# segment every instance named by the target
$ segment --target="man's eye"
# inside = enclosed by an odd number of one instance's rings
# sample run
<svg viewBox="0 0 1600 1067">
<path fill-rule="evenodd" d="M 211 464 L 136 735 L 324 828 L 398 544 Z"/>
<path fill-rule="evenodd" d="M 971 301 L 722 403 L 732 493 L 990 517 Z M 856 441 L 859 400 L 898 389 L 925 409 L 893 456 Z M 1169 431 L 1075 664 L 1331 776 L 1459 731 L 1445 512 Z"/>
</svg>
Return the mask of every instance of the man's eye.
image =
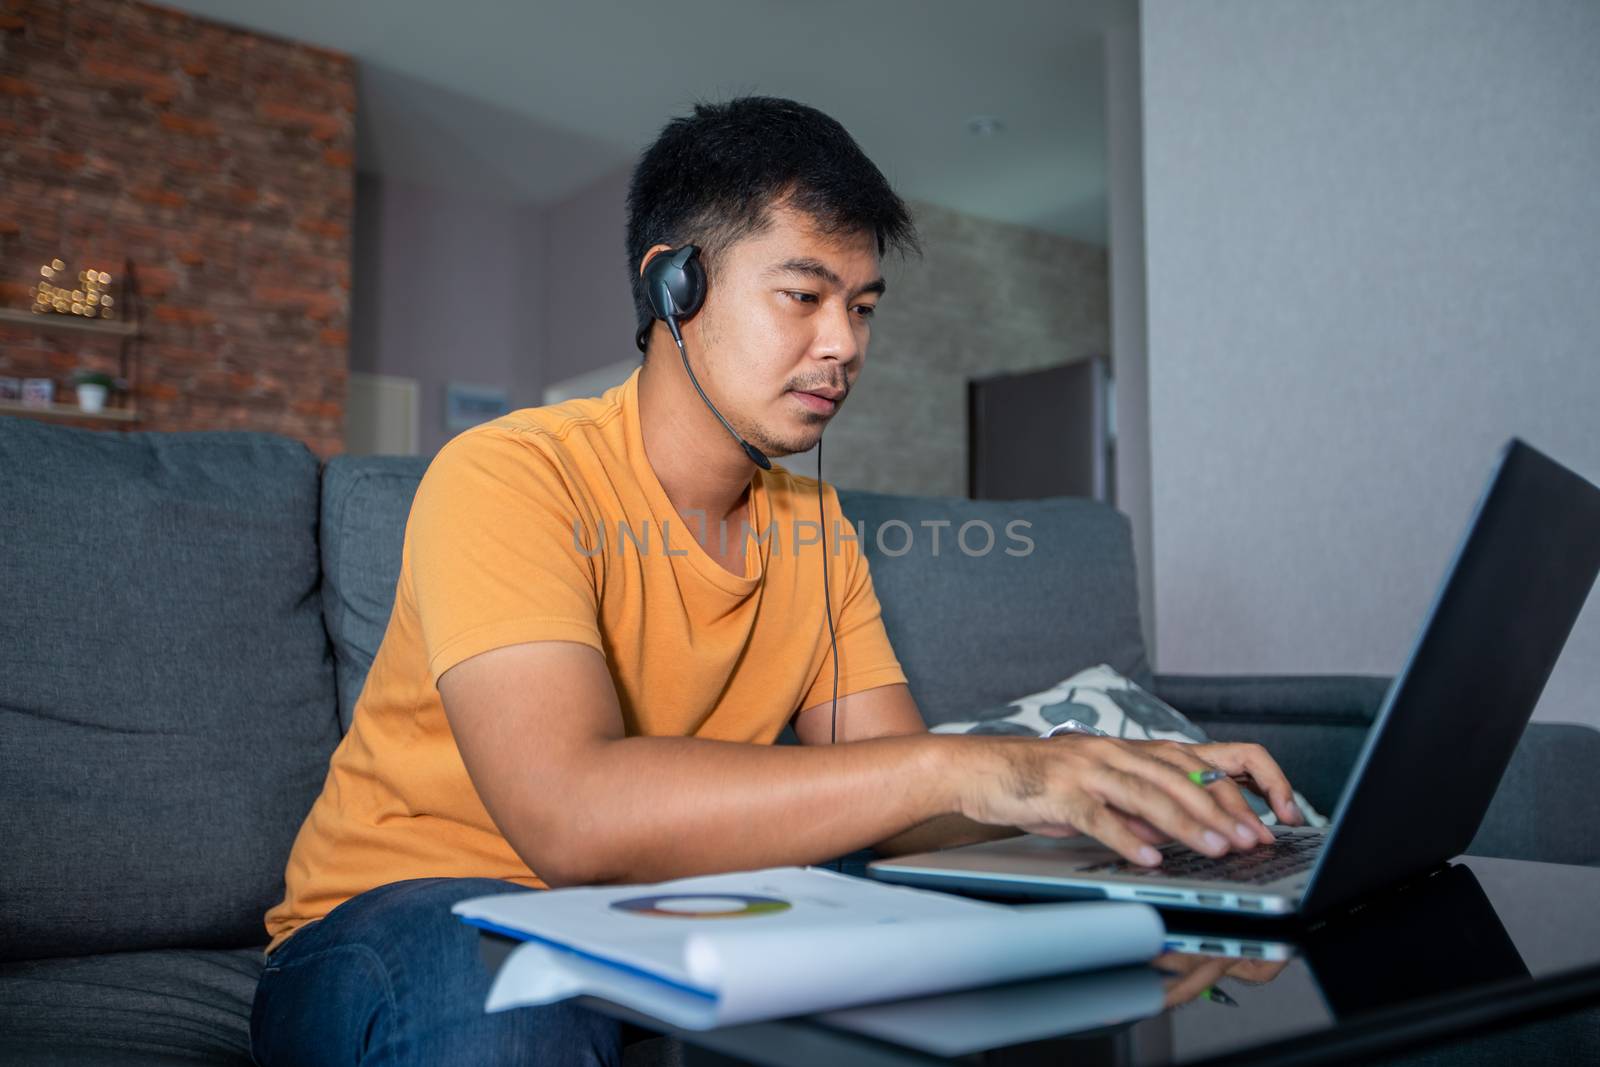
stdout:
<svg viewBox="0 0 1600 1067">
<path fill-rule="evenodd" d="M 876 311 L 875 305 L 858 305 L 856 309 L 859 314 L 864 318 L 870 318 L 874 316 Z"/>
<path fill-rule="evenodd" d="M 797 291 L 785 291 L 787 296 L 797 301 L 813 303 L 816 302 L 816 295 L 812 293 Z"/>
</svg>

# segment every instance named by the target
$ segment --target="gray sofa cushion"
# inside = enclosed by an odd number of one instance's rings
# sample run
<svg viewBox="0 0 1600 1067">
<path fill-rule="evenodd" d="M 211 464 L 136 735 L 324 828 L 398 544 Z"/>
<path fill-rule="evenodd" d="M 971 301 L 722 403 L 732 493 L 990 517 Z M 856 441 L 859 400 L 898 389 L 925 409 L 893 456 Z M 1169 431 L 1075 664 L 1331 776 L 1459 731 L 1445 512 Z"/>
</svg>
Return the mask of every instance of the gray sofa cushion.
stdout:
<svg viewBox="0 0 1600 1067">
<path fill-rule="evenodd" d="M 0 1059 L 9 1065 L 163 1064 L 202 1061 L 217 1064 L 250 1065 L 249 1016 L 262 961 L 259 950 L 167 950 L 0 964 Z"/>
<path fill-rule="evenodd" d="M 331 459 L 324 470 L 322 488 L 323 531 L 321 545 L 324 586 L 322 597 L 327 628 L 335 650 L 341 725 L 347 731 L 356 702 L 389 621 L 399 576 L 404 530 L 416 490 L 430 457 L 336 457 Z"/>
<path fill-rule="evenodd" d="M 0 418 L 0 738 L 0 839 L 6 843 L 0 874 L 0 958 L 14 959 L 148 948 L 261 944 L 263 911 L 281 898 L 283 867 L 293 836 L 325 777 L 328 756 L 338 737 L 332 665 L 318 602 L 318 460 L 301 443 L 263 433 L 113 434 Z"/>
<path fill-rule="evenodd" d="M 969 718 L 979 710 L 1049 686 L 1081 669 L 1103 662 L 1143 687 L 1152 683 L 1140 628 L 1130 525 L 1126 517 L 1108 506 L 1088 500 L 983 501 L 914 497 L 840 490 L 841 509 L 853 522 L 864 525 L 862 539 L 889 636 L 928 725 Z M 967 522 L 985 522 L 995 538 L 991 551 L 980 553 L 987 538 L 981 525 L 970 530 L 967 553 L 957 543 L 958 530 Z M 1006 530 L 1014 519 L 1032 524 L 1017 531 L 1034 542 L 1028 555 L 1008 555 L 1006 550 L 1026 551 Z M 907 531 L 892 524 L 897 520 L 911 529 L 910 550 L 896 555 L 907 542 Z M 940 523 L 938 553 L 934 555 L 933 528 L 924 523 Z"/>
<path fill-rule="evenodd" d="M 11 1067 L 149 1067 L 203 1062 L 221 1067 L 245 1067 L 252 1063 L 249 1032 L 251 1007 L 263 959 L 257 950 L 170 950 L 0 964 L 0 1062 Z M 675 1039 L 625 1024 L 622 1067 L 682 1067 L 683 1046 Z"/>
<path fill-rule="evenodd" d="M 1535 722 L 1525 731 L 1481 826 L 1468 849 L 1468 854 L 1557 863 L 1600 866 L 1600 796 L 1584 785 L 1600 764 L 1600 731 L 1582 725 Z"/>
</svg>

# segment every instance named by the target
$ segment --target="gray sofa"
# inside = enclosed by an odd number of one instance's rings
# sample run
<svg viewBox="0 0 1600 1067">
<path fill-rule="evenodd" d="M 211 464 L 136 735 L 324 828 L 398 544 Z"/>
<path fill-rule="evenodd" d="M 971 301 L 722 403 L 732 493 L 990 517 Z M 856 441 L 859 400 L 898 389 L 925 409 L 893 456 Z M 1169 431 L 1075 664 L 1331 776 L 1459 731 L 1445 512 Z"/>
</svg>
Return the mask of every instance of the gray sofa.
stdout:
<svg viewBox="0 0 1600 1067">
<path fill-rule="evenodd" d="M 258 433 L 104 434 L 0 417 L 0 960 L 0 1063 L 249 1063 L 248 1016 L 264 936 L 260 916 L 281 894 L 284 859 L 345 727 L 390 613 L 405 517 L 425 460 L 339 458 L 324 466 L 299 442 Z M 1104 662 L 1143 682 L 1219 736 L 1267 742 L 1314 804 L 1330 809 L 1386 684 L 1382 678 L 1152 676 L 1140 639 L 1128 524 L 1112 509 L 1069 499 L 1004 504 L 843 493 L 845 512 L 865 524 L 865 543 L 891 635 L 928 719 L 943 722 L 1046 686 L 1087 665 Z M 1597 800 L 1584 783 L 1600 757 L 1600 733 L 1543 724 L 1529 731 L 1473 851 L 1575 863 L 1600 863 Z M 973 519 L 1031 521 L 1032 553 L 971 557 L 953 547 L 954 529 Z M 881 550 L 874 530 L 895 518 L 924 534 L 923 520 L 951 520 L 938 556 L 924 538 L 902 556 Z M 670 1061 L 673 1046 L 659 1038 L 630 1045 L 629 1063 Z"/>
</svg>

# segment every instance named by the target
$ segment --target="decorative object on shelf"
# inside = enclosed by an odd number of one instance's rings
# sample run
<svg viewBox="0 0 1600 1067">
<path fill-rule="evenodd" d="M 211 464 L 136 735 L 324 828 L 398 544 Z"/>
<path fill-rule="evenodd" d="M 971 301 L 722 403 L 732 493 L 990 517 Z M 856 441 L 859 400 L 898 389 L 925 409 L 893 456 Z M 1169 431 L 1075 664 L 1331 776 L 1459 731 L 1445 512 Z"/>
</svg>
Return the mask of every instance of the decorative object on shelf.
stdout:
<svg viewBox="0 0 1600 1067">
<path fill-rule="evenodd" d="M 115 319 L 118 313 L 116 299 L 111 295 L 112 275 L 104 270 L 86 269 L 78 271 L 75 286 L 70 288 L 53 284 L 56 279 L 67 280 L 65 261 L 58 258 L 40 268 L 41 280 L 34 288 L 34 303 L 32 309 L 35 313 L 69 314 L 89 318 Z"/>
<path fill-rule="evenodd" d="M 0 306 L 0 327 L 79 335 L 83 362 L 62 384 L 63 392 L 77 386 L 76 395 L 58 399 L 57 383 L 52 378 L 24 378 L 25 373 L 49 373 L 45 366 L 29 365 L 10 367 L 15 377 L 0 380 L 0 416 L 106 424 L 105 428 L 134 429 L 142 420 L 136 401 L 141 393 L 140 341 L 142 337 L 138 277 L 132 261 L 124 260 L 116 275 L 98 269 L 77 271 L 76 288 L 66 288 L 71 282 L 65 261 L 56 258 L 40 269 L 41 281 L 33 290 L 34 304 L 29 308 Z M 21 356 L 35 355 L 38 363 L 53 362 L 58 356 L 45 357 L 43 348 L 22 351 Z M 115 356 L 98 341 L 115 342 Z M 110 290 L 114 281 L 117 289 L 114 297 Z"/>
<path fill-rule="evenodd" d="M 508 413 L 510 409 L 508 391 L 501 387 L 472 385 L 449 381 L 446 391 L 445 428 L 450 431 L 461 431 Z"/>
<path fill-rule="evenodd" d="M 29 407 L 46 408 L 50 407 L 54 397 L 54 380 L 47 378 L 25 378 L 22 383 L 21 400 L 22 404 Z"/>
<path fill-rule="evenodd" d="M 87 413 L 98 413 L 103 410 L 107 397 L 117 385 L 117 380 L 112 376 L 101 372 L 91 371 L 79 371 L 75 376 L 77 398 L 80 409 Z"/>
</svg>

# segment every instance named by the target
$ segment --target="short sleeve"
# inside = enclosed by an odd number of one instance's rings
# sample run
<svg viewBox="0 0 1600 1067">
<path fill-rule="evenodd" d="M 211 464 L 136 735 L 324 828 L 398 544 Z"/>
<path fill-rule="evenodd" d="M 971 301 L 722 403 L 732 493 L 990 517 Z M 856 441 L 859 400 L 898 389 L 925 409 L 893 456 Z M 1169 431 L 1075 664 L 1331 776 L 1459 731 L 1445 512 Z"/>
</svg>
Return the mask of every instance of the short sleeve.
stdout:
<svg viewBox="0 0 1600 1067">
<path fill-rule="evenodd" d="M 604 651 L 599 630 L 595 574 L 580 532 L 590 525 L 553 459 L 533 434 L 488 426 L 462 434 L 445 445 L 428 468 L 416 493 L 407 526 L 405 553 L 430 675 L 435 683 L 452 666 L 496 647 L 543 640 L 575 641 Z"/>
<path fill-rule="evenodd" d="M 842 697 L 881 686 L 906 682 L 906 677 L 889 641 L 866 559 L 861 550 L 856 528 L 842 517 L 835 492 L 831 486 L 827 487 L 828 513 L 839 521 L 828 526 L 829 555 L 839 563 L 830 570 L 831 594 L 838 651 L 838 695 Z M 823 630 L 824 653 L 820 669 L 798 710 L 803 710 L 833 699 L 833 662 L 825 626 Z"/>
</svg>

